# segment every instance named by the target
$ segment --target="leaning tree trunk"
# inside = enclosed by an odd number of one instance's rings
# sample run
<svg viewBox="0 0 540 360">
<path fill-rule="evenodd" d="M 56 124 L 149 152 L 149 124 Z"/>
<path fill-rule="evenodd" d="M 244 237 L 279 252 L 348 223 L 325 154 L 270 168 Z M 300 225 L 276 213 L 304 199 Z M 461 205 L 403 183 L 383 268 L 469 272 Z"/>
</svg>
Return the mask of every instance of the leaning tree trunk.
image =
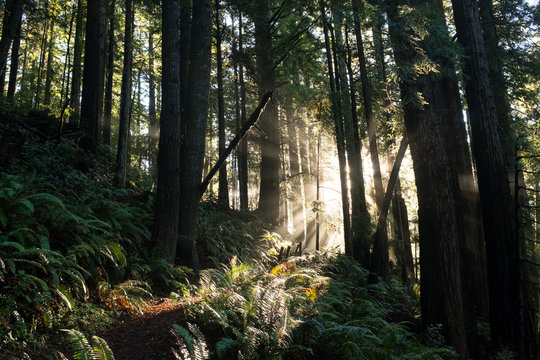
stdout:
<svg viewBox="0 0 540 360">
<path fill-rule="evenodd" d="M 116 161 L 115 182 L 118 187 L 125 187 L 127 166 L 128 150 L 128 143 L 130 124 L 131 113 L 132 73 L 132 38 L 134 15 L 132 0 L 126 0 L 125 15 L 124 50 L 124 55 L 121 90 L 120 101 L 120 122 L 119 129 L 118 148 Z"/>
<path fill-rule="evenodd" d="M 533 323 L 534 313 L 529 313 L 528 298 L 522 276 L 519 242 L 515 230 L 513 202 L 508 179 L 498 125 L 497 111 L 489 77 L 489 69 L 476 2 L 469 0 L 452 1 L 453 10 L 458 40 L 464 48 L 466 57 L 463 66 L 465 78 L 465 92 L 468 105 L 472 134 L 472 148 L 477 167 L 479 188 L 486 243 L 488 278 L 490 301 L 490 321 L 493 344 L 506 346 L 517 352 L 522 359 L 534 359 L 536 352 L 536 336 Z"/>
<path fill-rule="evenodd" d="M 180 185 L 180 117 L 181 113 L 180 98 L 180 56 L 178 44 L 179 38 L 179 28 L 178 21 L 179 12 L 177 0 L 162 0 L 162 106 L 160 126 L 157 191 L 155 203 L 153 232 L 152 239 L 158 250 L 158 253 L 170 262 L 174 262 L 177 247 Z"/>
</svg>

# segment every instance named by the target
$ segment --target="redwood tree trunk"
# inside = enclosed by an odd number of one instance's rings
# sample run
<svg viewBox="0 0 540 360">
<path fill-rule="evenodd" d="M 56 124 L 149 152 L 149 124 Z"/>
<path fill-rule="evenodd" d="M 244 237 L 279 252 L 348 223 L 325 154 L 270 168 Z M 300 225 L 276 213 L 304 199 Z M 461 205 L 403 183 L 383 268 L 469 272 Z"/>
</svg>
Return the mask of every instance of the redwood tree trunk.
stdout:
<svg viewBox="0 0 540 360">
<path fill-rule="evenodd" d="M 216 28 L 215 32 L 216 48 L 217 74 L 218 121 L 218 138 L 219 156 L 221 156 L 225 149 L 225 109 L 224 100 L 223 77 L 223 64 L 221 42 L 222 44 L 222 31 L 220 21 L 220 0 L 215 0 L 215 24 Z M 229 197 L 227 173 L 227 165 L 226 163 L 219 169 L 219 179 L 218 202 L 222 207 L 227 208 L 229 207 Z"/>
<path fill-rule="evenodd" d="M 70 106 L 74 117 L 77 118 L 79 112 L 81 87 L 81 76 L 82 72 L 81 69 L 82 55 L 84 47 L 84 30 L 85 0 L 78 0 L 77 6 L 76 25 L 74 45 L 73 65 L 72 74 L 72 78 L 70 98 Z"/>
<path fill-rule="evenodd" d="M 263 133 L 260 141 L 261 153 L 260 176 L 259 210 L 264 220 L 273 224 L 277 224 L 279 216 L 279 173 L 280 169 L 279 148 L 279 133 L 276 103 L 273 99 L 260 119 L 260 127 Z M 267 91 L 273 91 L 275 87 L 275 71 L 273 51 L 272 29 L 270 19 L 270 5 L 265 1 L 256 1 L 253 5 L 253 19 L 255 27 L 255 51 L 257 67 L 258 80 L 257 84 L 259 96 L 261 99 Z"/>
<path fill-rule="evenodd" d="M 182 140 L 181 151 L 183 158 L 181 173 L 181 201 L 179 221 L 179 232 L 181 239 L 178 256 L 185 262 L 190 263 L 198 272 L 198 261 L 195 243 L 196 235 L 198 205 L 200 197 L 199 190 L 201 181 L 205 150 L 205 139 L 208 110 L 208 96 L 210 85 L 210 76 L 212 9 L 211 0 L 202 0 L 194 3 L 193 9 L 191 35 L 191 45 L 189 74 L 184 115 L 182 125 Z"/>
<path fill-rule="evenodd" d="M 132 104 L 131 100 L 132 86 L 132 42 L 133 22 L 134 18 L 133 13 L 133 4 L 132 0 L 126 0 L 125 15 L 124 50 L 124 54 L 121 89 L 120 102 L 120 119 L 119 130 L 118 147 L 116 161 L 115 184 L 120 187 L 125 187 L 128 153 L 128 142 L 130 126 L 131 110 Z"/>
<path fill-rule="evenodd" d="M 181 113 L 180 98 L 180 56 L 178 44 L 179 38 L 179 29 L 178 20 L 179 12 L 177 0 L 162 0 L 162 63 L 163 67 L 162 78 L 162 104 L 158 164 L 159 164 L 152 239 L 158 250 L 158 253 L 170 262 L 174 262 L 177 247 L 179 207 L 180 179 L 180 117 Z"/>
<path fill-rule="evenodd" d="M 98 140 L 99 125 L 102 111 L 104 83 L 104 61 L 102 41 L 103 33 L 103 29 L 102 22 L 104 19 L 102 15 L 102 0 L 89 0 L 88 3 L 84 65 L 81 107 L 80 126 L 85 132 L 89 147 L 93 148 Z"/>
<path fill-rule="evenodd" d="M 492 341 L 497 345 L 503 345 L 517 352 L 522 359 L 536 359 L 536 340 L 534 314 L 529 313 L 528 296 L 522 278 L 522 274 L 519 244 L 516 234 L 513 204 L 506 169 L 503 149 L 500 138 L 496 106 L 489 78 L 489 70 L 476 1 L 469 0 L 453 1 L 453 10 L 458 40 L 465 50 L 466 57 L 463 66 L 465 77 L 465 90 L 469 111 L 472 134 L 472 148 L 477 167 L 479 188 L 486 243 L 488 278 L 490 301 L 490 318 Z"/>
<path fill-rule="evenodd" d="M 0 79 L 5 79 L 7 61 L 9 50 L 13 40 L 17 35 L 17 30 L 22 18 L 23 10 L 26 0 L 8 0 L 6 4 L 5 13 L 6 15 L 3 20 L 2 33 L 0 41 Z M 3 93 L 4 84 L 2 80 L 1 87 Z"/>
<path fill-rule="evenodd" d="M 16 90 L 17 78 L 19 66 L 19 56 L 20 46 L 22 34 L 22 21 L 19 22 L 17 29 L 15 38 L 13 40 L 11 54 L 11 63 L 10 70 L 9 83 L 7 93 L 7 97 L 9 101 L 14 101 L 15 92 Z"/>
<path fill-rule="evenodd" d="M 415 176 L 418 197 L 421 262 L 421 296 L 422 318 L 425 324 L 442 324 L 446 338 L 461 356 L 466 357 L 468 353 L 467 346 L 460 271 L 460 240 L 463 235 L 459 205 L 460 193 L 456 171 L 447 155 L 446 140 L 448 130 L 444 115 L 438 110 L 444 108 L 444 93 L 434 73 L 420 75 L 411 79 L 406 70 L 416 62 L 418 57 L 415 46 L 410 40 L 411 30 L 406 28 L 398 12 L 398 6 L 406 3 L 401 0 L 389 0 L 387 4 L 390 35 L 395 58 L 401 80 L 400 86 L 406 131 L 414 164 Z M 426 102 L 421 102 L 417 93 L 422 93 Z"/>
<path fill-rule="evenodd" d="M 113 96 L 113 85 L 114 65 L 115 43 L 114 25 L 115 21 L 114 16 L 114 0 L 112 0 L 109 6 L 109 15 L 108 33 L 109 39 L 108 38 L 107 56 L 106 75 L 105 94 L 104 103 L 103 126 L 102 139 L 104 144 L 110 145 L 111 133 L 112 108 Z"/>
</svg>

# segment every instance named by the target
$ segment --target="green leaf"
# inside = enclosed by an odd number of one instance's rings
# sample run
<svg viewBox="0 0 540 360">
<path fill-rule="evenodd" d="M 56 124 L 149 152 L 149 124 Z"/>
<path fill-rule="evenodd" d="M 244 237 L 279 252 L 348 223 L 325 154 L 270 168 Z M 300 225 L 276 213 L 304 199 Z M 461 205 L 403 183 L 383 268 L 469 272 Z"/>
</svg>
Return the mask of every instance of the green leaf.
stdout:
<svg viewBox="0 0 540 360">
<path fill-rule="evenodd" d="M 94 358 L 97 360 L 114 360 L 114 357 L 112 352 L 105 340 L 97 336 L 92 336 L 92 340 L 94 347 L 93 346 Z"/>
</svg>

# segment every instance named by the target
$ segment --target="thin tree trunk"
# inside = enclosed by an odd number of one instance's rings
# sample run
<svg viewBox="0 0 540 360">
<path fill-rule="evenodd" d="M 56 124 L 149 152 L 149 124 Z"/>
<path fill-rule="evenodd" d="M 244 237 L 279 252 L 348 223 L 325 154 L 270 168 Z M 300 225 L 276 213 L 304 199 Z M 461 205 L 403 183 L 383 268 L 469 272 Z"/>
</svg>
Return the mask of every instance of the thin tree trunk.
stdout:
<svg viewBox="0 0 540 360">
<path fill-rule="evenodd" d="M 118 145 L 116 163 L 115 182 L 118 187 L 125 187 L 127 166 L 128 150 L 128 143 L 131 115 L 132 72 L 132 60 L 133 56 L 132 43 L 134 14 L 132 0 L 126 0 L 125 17 L 124 46 L 124 56 L 122 78 L 120 101 L 120 119 Z"/>
<path fill-rule="evenodd" d="M 148 42 L 149 50 L 149 62 L 148 67 L 149 91 L 149 151 L 150 173 L 153 179 L 157 177 L 157 160 L 154 154 L 159 134 L 159 130 L 156 111 L 156 90 L 154 68 L 154 57 L 153 55 L 154 51 L 153 32 L 149 30 L 149 44 Z"/>
<path fill-rule="evenodd" d="M 113 94 L 114 65 L 115 45 L 116 45 L 115 38 L 115 27 L 114 4 L 114 0 L 110 1 L 109 8 L 108 18 L 109 16 L 108 33 L 107 59 L 106 70 L 105 94 L 104 103 L 103 126 L 102 138 L 105 145 L 110 145 L 111 137 L 111 124 L 112 116 Z"/>
<path fill-rule="evenodd" d="M 81 82 L 82 69 L 81 65 L 84 46 L 84 32 L 85 0 L 78 0 L 77 5 L 76 25 L 73 60 L 72 79 L 70 97 L 70 106 L 72 110 L 72 114 L 71 119 L 78 119 L 80 104 Z"/>
<path fill-rule="evenodd" d="M 10 70 L 9 83 L 7 93 L 7 97 L 9 101 L 13 102 L 15 94 L 17 81 L 17 77 L 19 65 L 19 55 L 20 45 L 22 34 L 22 19 L 17 27 L 16 35 L 13 40 L 11 52 L 11 63 Z"/>
<path fill-rule="evenodd" d="M 360 19 L 359 13 L 360 11 L 358 0 L 353 0 L 353 10 L 354 28 L 356 39 L 360 69 L 364 111 L 367 128 L 374 183 L 376 203 L 379 211 L 379 217 L 381 217 L 382 204 L 384 196 L 382 177 L 379 160 L 376 131 L 376 119 L 373 112 L 373 102 L 371 90 L 371 85 L 367 73 Z M 376 231 L 373 251 L 373 270 L 379 274 L 386 275 L 390 272 L 389 265 L 388 239 L 386 223 L 384 226 L 378 226 Z"/>
<path fill-rule="evenodd" d="M 292 218 L 294 231 L 293 236 L 293 240 L 297 242 L 304 242 L 305 238 L 303 208 L 302 201 L 301 184 L 300 179 L 302 175 L 300 172 L 300 165 L 298 149 L 298 140 L 295 119 L 292 114 L 292 109 L 288 108 L 286 110 L 286 123 L 289 149 L 289 180 L 291 184 L 292 195 L 288 197 L 292 202 Z"/>
<path fill-rule="evenodd" d="M 246 138 L 240 143 L 238 155 L 239 169 L 239 185 L 240 209 L 243 211 L 247 211 L 249 207 L 248 186 L 248 156 L 247 152 L 248 148 L 248 139 Z M 244 67 L 240 62 L 239 71 L 240 97 L 241 123 L 243 126 L 246 121 L 246 88 L 244 78 Z M 239 32 L 238 39 L 239 53 L 242 54 L 244 50 L 243 47 L 243 25 L 242 14 L 239 12 Z"/>
<path fill-rule="evenodd" d="M 45 90 L 43 105 L 50 108 L 51 102 L 51 87 L 53 79 L 53 68 L 55 41 L 55 18 L 56 14 L 53 13 L 51 17 L 50 28 L 50 32 L 48 41 L 47 60 L 46 70 L 45 87 L 44 92 Z"/>
<path fill-rule="evenodd" d="M 220 0 L 215 0 L 215 32 L 216 50 L 217 72 L 217 89 L 218 111 L 218 142 L 219 156 L 221 156 L 225 149 L 225 113 L 223 80 L 223 64 L 221 42 L 222 44 L 222 32 L 220 20 Z M 226 164 L 219 169 L 219 176 L 218 204 L 225 208 L 229 208 L 229 195 L 227 173 L 227 166 Z"/>
<path fill-rule="evenodd" d="M 73 9 L 70 19 L 67 43 L 67 46 L 64 58 L 64 63 L 62 75 L 62 81 L 60 99 L 60 104 L 62 108 L 67 107 L 67 88 L 69 83 L 70 75 L 70 70 L 69 72 L 71 61 L 70 55 L 71 47 L 71 40 L 73 32 L 73 25 L 75 18 L 76 9 Z M 67 15 L 67 7 L 66 9 L 66 17 Z"/>
<path fill-rule="evenodd" d="M 42 70 L 44 65 L 47 40 L 47 36 L 49 23 L 49 1 L 47 0 L 45 5 L 46 5 L 45 23 L 43 29 L 43 33 L 40 48 L 39 63 L 37 71 L 37 79 L 35 95 L 34 109 L 38 109 L 40 104 L 40 96 L 42 77 Z"/>
<path fill-rule="evenodd" d="M 326 12 L 323 0 L 319 0 L 319 3 L 323 25 L 328 70 L 331 94 L 330 93 L 331 100 L 332 114 L 335 131 L 340 177 L 342 207 L 344 231 L 345 254 L 353 256 L 353 246 L 351 242 L 351 221 L 350 216 L 347 178 L 346 169 L 346 164 L 345 145 L 339 100 L 339 96 L 336 89 L 336 77 L 334 74 L 328 29 L 328 24 L 326 16 Z"/>
</svg>

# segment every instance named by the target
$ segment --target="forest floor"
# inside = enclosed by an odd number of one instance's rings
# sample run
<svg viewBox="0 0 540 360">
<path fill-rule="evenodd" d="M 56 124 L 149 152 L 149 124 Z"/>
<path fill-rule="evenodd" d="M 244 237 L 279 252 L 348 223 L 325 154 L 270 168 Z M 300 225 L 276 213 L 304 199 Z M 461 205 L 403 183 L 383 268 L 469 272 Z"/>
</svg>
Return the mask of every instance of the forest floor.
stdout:
<svg viewBox="0 0 540 360">
<path fill-rule="evenodd" d="M 184 310 L 187 305 L 185 302 L 177 302 L 170 299 L 160 299 L 149 303 L 142 310 L 142 314 L 130 314 L 120 319 L 104 333 L 100 335 L 107 343 L 114 354 L 116 360 L 152 360 L 171 359 L 172 355 L 171 350 L 176 343 L 176 338 L 171 329 L 173 324 L 179 324 L 183 322 L 185 318 Z"/>
</svg>

